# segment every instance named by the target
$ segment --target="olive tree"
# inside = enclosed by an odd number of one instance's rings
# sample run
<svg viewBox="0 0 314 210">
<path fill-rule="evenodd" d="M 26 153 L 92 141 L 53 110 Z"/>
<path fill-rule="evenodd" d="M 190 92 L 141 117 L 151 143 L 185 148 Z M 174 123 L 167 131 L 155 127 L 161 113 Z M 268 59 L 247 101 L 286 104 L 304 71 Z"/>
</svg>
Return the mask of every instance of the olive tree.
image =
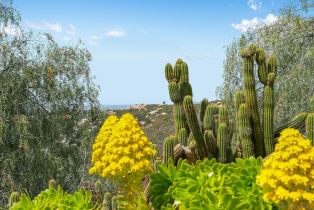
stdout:
<svg viewBox="0 0 314 210">
<path fill-rule="evenodd" d="M 309 9 L 313 7 L 310 1 L 305 4 L 298 7 L 294 5 L 283 9 L 277 21 L 270 25 L 264 25 L 256 28 L 243 35 L 238 39 L 233 41 L 226 49 L 226 58 L 224 62 L 224 79 L 223 83 L 217 90 L 218 96 L 225 101 L 228 106 L 233 110 L 233 98 L 235 91 L 242 88 L 242 60 L 239 55 L 240 48 L 245 47 L 250 43 L 254 43 L 263 48 L 269 53 L 274 53 L 278 58 L 279 63 L 278 68 L 278 76 L 275 85 L 275 125 L 279 125 L 291 118 L 294 115 L 302 111 L 313 111 L 313 99 L 314 89 L 312 84 L 314 83 L 314 63 L 313 59 L 314 47 L 314 29 L 313 25 L 314 21 L 312 17 L 304 14 L 303 6 Z M 262 97 L 261 86 L 257 86 L 257 93 Z M 263 100 L 260 96 L 258 100 Z M 302 8 L 300 10 L 295 8 Z"/>
<path fill-rule="evenodd" d="M 87 169 L 90 164 L 90 147 L 101 118 L 100 106 L 97 98 L 98 94 L 98 89 L 93 82 L 89 66 L 91 55 L 83 43 L 79 42 L 72 46 L 61 46 L 48 34 L 36 34 L 26 31 L 19 26 L 19 15 L 8 2 L 0 2 L 1 13 L 0 18 L 2 29 L 6 27 L 15 27 L 16 33 L 12 34 L 5 30 L 0 30 L 0 200 L 0 207 L 11 191 L 27 191 L 31 196 L 46 188 L 49 179 L 54 178 L 67 190 L 73 191 L 87 179 Z"/>
</svg>

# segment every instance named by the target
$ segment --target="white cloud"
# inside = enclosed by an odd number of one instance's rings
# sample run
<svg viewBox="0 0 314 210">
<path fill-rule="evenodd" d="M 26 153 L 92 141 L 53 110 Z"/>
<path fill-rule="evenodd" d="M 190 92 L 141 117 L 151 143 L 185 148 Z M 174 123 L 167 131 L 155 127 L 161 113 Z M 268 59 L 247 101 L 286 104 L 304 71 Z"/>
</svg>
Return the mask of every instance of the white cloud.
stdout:
<svg viewBox="0 0 314 210">
<path fill-rule="evenodd" d="M 256 17 L 254 17 L 254 18 L 250 20 L 244 19 L 239 23 L 237 24 L 232 23 L 231 26 L 237 30 L 239 30 L 243 32 L 247 32 L 248 30 L 252 28 L 256 28 L 258 26 L 259 22 L 258 18 Z"/>
<path fill-rule="evenodd" d="M 266 25 L 270 25 L 278 20 L 278 16 L 276 16 L 272 14 L 268 14 L 264 20 L 264 22 Z"/>
<path fill-rule="evenodd" d="M 62 32 L 62 25 L 59 23 L 51 23 L 46 21 L 42 21 L 38 23 L 35 22 L 25 21 L 26 22 L 26 26 L 27 26 L 34 29 L 47 30 L 51 30 L 57 32 Z"/>
<path fill-rule="evenodd" d="M 66 32 L 66 34 L 72 35 L 76 35 L 76 27 L 72 24 L 68 24 L 68 28 L 70 28 L 64 32 Z"/>
<path fill-rule="evenodd" d="M 113 37 L 118 38 L 126 36 L 125 32 L 116 30 L 110 30 L 112 31 L 107 31 L 105 34 L 106 37 Z"/>
<path fill-rule="evenodd" d="M 20 28 L 19 28 L 15 26 L 10 25 L 4 26 L 2 23 L 0 26 L 0 31 L 3 33 L 8 34 L 6 35 L 18 36 L 21 32 Z"/>
<path fill-rule="evenodd" d="M 253 19 L 249 20 L 245 19 L 241 20 L 241 22 L 236 24 L 232 23 L 231 26 L 237 30 L 239 30 L 242 32 L 246 32 L 250 29 L 254 29 L 260 26 L 265 25 L 270 25 L 277 21 L 278 19 L 278 17 L 272 14 L 268 14 L 265 19 L 263 19 L 255 17 Z"/>
<path fill-rule="evenodd" d="M 255 11 L 261 8 L 262 4 L 262 2 L 257 0 L 248 0 L 247 4 L 248 4 L 251 9 Z"/>
<path fill-rule="evenodd" d="M 94 45 L 95 46 L 99 44 L 99 42 L 105 38 L 120 38 L 126 36 L 125 32 L 116 30 L 109 30 L 111 31 L 107 31 L 104 35 L 94 35 L 90 36 L 88 42 L 90 45 Z"/>
</svg>

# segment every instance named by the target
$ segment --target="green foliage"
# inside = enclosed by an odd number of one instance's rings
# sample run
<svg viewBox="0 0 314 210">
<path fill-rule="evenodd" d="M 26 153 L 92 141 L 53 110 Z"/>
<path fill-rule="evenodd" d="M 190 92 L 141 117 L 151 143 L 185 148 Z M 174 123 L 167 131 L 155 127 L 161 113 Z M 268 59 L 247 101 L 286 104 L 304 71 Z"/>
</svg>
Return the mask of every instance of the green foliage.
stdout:
<svg viewBox="0 0 314 210">
<path fill-rule="evenodd" d="M 149 190 L 149 194 L 151 199 L 152 206 L 156 209 L 160 209 L 162 205 L 163 206 L 167 205 L 168 204 L 172 204 L 174 200 L 173 201 L 172 194 L 172 190 L 171 186 L 173 185 L 174 180 L 177 175 L 177 168 L 180 165 L 179 162 L 177 167 L 176 168 L 172 162 L 169 162 L 167 167 L 165 164 L 160 164 L 158 167 L 158 171 L 151 175 L 150 176 L 150 180 L 151 180 L 150 184 L 151 186 Z"/>
<path fill-rule="evenodd" d="M 12 192 L 9 198 L 8 206 L 9 208 L 13 206 L 15 202 L 16 203 L 19 202 L 20 198 L 20 196 L 19 192 Z"/>
<path fill-rule="evenodd" d="M 256 159 L 252 157 L 248 159 L 236 159 L 236 163 L 226 164 L 219 163 L 214 159 L 210 160 L 206 159 L 202 161 L 197 161 L 197 165 L 191 165 L 185 160 L 180 162 L 176 168 L 163 168 L 163 176 L 161 176 L 161 172 L 152 175 L 152 177 L 157 176 L 160 178 L 158 182 L 152 183 L 152 188 L 156 189 L 163 188 L 163 191 L 154 191 L 156 196 L 159 192 L 160 198 L 164 195 L 167 199 L 167 202 L 163 202 L 161 198 L 158 203 L 158 207 L 163 206 L 161 209 L 174 209 L 174 206 L 179 205 L 181 209 L 204 209 L 227 210 L 236 210 L 251 209 L 255 210 L 272 209 L 272 206 L 264 202 L 263 202 L 261 190 L 257 186 L 255 182 L 255 178 L 259 172 L 262 166 L 262 159 L 260 158 Z"/>
<path fill-rule="evenodd" d="M 11 210 L 21 210 L 50 209 L 80 209 L 84 210 L 101 209 L 91 203 L 92 197 L 90 192 L 84 191 L 78 191 L 72 194 L 69 194 L 63 191 L 63 190 L 60 186 L 56 189 L 54 188 L 50 188 L 43 191 L 32 200 L 28 194 L 24 193 L 20 196 L 20 201 L 14 204 Z"/>
</svg>

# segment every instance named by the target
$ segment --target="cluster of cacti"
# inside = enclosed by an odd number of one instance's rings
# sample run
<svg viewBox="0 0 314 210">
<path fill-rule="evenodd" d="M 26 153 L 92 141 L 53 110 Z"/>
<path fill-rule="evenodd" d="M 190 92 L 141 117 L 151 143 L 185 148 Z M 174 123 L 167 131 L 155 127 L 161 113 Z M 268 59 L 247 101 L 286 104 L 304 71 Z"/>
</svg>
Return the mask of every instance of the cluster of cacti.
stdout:
<svg viewBox="0 0 314 210">
<path fill-rule="evenodd" d="M 274 84 L 277 74 L 277 58 L 273 55 L 267 56 L 263 49 L 252 45 L 241 50 L 240 54 L 243 59 L 243 77 L 244 89 L 236 92 L 235 99 L 235 120 L 229 119 L 229 114 L 226 106 L 209 103 L 207 99 L 203 99 L 200 104 L 200 114 L 198 119 L 192 100 L 192 89 L 189 83 L 188 66 L 179 58 L 173 69 L 171 64 L 167 64 L 165 70 L 166 78 L 169 84 L 169 92 L 170 98 L 174 103 L 175 136 L 166 138 L 164 145 L 164 161 L 166 164 L 170 157 L 175 161 L 180 157 L 186 158 L 187 154 L 191 155 L 191 153 L 198 159 L 202 159 L 206 157 L 214 157 L 223 162 L 229 162 L 233 161 L 235 157 L 266 156 L 270 155 L 274 150 L 275 140 L 283 129 L 288 127 L 300 129 L 306 127 L 307 137 L 314 143 L 314 114 L 302 113 L 298 114 L 290 121 L 274 130 Z M 257 73 L 258 79 L 263 85 L 263 109 L 261 115 L 259 111 L 254 70 L 255 62 L 257 65 Z M 181 145 L 175 147 L 176 143 Z"/>
<path fill-rule="evenodd" d="M 188 66 L 180 58 L 172 69 L 171 64 L 167 64 L 165 70 L 166 78 L 169 84 L 169 94 L 171 99 L 174 103 L 174 109 L 175 127 L 176 135 L 174 136 L 167 137 L 164 142 L 163 153 L 163 159 L 164 163 L 167 163 L 170 157 L 176 161 L 180 156 L 188 159 L 190 163 L 195 163 L 196 159 L 202 159 L 206 157 L 214 157 L 219 159 L 224 162 L 227 162 L 233 159 L 231 152 L 230 141 L 231 143 L 231 131 L 228 114 L 228 110 L 223 106 L 218 108 L 217 104 L 209 103 L 207 99 L 203 99 L 200 106 L 200 114 L 198 119 L 192 99 L 192 89 L 189 83 Z M 219 141 L 220 145 L 217 145 L 217 141 Z"/>
<path fill-rule="evenodd" d="M 243 59 L 243 84 L 244 89 L 236 92 L 235 97 L 235 119 L 231 120 L 226 106 L 209 103 L 207 99 L 203 99 L 200 104 L 200 114 L 198 119 L 192 100 L 192 89 L 189 83 L 188 66 L 180 58 L 176 63 L 173 69 L 171 64 L 167 64 L 165 70 L 166 78 L 169 84 L 169 91 L 170 97 L 174 104 L 175 127 L 176 135 L 165 140 L 164 145 L 164 161 L 166 164 L 170 157 L 176 161 L 180 157 L 186 158 L 186 153 L 194 153 L 197 159 L 202 159 L 206 157 L 215 157 L 221 162 L 229 162 L 233 161 L 235 157 L 242 157 L 259 156 L 264 157 L 270 155 L 274 150 L 275 140 L 278 136 L 281 130 L 288 127 L 300 129 L 306 127 L 306 133 L 308 138 L 314 143 L 314 113 L 309 114 L 305 112 L 298 114 L 290 121 L 274 130 L 274 84 L 277 74 L 277 58 L 273 55 L 267 56 L 264 50 L 253 45 L 240 50 L 240 54 Z M 254 70 L 255 62 L 257 65 L 257 73 L 258 79 L 263 85 L 263 106 L 262 114 L 260 114 L 257 96 L 255 74 Z M 181 145 L 175 147 L 176 143 Z"/>
</svg>

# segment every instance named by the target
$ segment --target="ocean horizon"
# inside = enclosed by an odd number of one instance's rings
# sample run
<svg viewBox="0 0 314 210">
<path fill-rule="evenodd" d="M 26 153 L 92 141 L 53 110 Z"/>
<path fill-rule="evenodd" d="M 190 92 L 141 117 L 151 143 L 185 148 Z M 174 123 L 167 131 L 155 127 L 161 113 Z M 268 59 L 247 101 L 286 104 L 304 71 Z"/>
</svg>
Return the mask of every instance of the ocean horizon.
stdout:
<svg viewBox="0 0 314 210">
<path fill-rule="evenodd" d="M 122 104 L 118 105 L 102 105 L 102 108 L 105 110 L 116 110 L 127 109 L 129 106 L 129 104 Z"/>
</svg>

